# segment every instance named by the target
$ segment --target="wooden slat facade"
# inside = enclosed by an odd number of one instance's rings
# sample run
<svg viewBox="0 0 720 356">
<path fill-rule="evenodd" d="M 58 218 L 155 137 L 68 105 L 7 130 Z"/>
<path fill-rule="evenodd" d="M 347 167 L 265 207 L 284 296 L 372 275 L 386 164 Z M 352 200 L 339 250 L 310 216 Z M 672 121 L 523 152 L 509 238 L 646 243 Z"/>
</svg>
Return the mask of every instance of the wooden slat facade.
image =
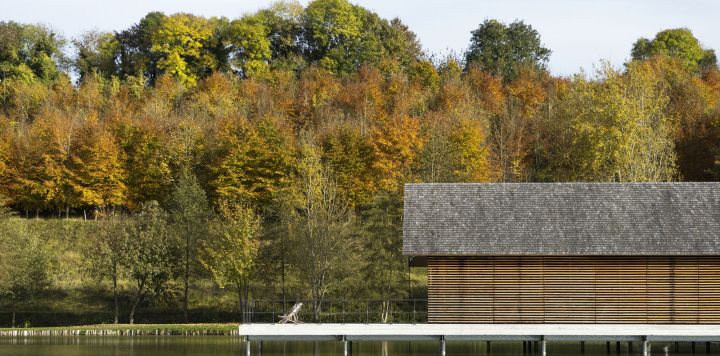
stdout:
<svg viewBox="0 0 720 356">
<path fill-rule="evenodd" d="M 461 257 L 428 256 L 429 323 L 642 323 L 665 324 L 720 324 L 720 256 L 581 256 L 567 257 L 507 256 L 483 256 Z"/>
</svg>

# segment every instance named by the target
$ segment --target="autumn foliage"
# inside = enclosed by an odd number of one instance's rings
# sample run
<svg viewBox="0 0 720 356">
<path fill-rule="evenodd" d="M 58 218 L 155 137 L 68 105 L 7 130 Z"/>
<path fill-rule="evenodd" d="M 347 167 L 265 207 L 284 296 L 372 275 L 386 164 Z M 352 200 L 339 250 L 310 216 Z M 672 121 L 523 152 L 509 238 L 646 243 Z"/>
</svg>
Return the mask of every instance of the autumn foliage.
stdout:
<svg viewBox="0 0 720 356">
<path fill-rule="evenodd" d="M 318 230 L 334 231 L 352 247 L 334 250 L 333 260 L 348 260 L 329 272 L 336 280 L 351 281 L 342 286 L 326 282 L 331 294 L 390 298 L 406 296 L 399 271 L 407 266 L 401 253 L 403 192 L 405 183 L 430 182 L 475 183 L 495 182 L 650 181 L 703 181 L 720 179 L 720 74 L 709 53 L 690 69 L 683 58 L 647 51 L 621 69 L 604 62 L 570 77 L 555 77 L 543 68 L 550 52 L 540 47 L 543 62 L 513 61 L 506 48 L 504 65 L 488 65 L 489 57 L 426 56 L 414 35 L 399 19 L 389 21 L 368 10 L 341 0 L 316 0 L 305 9 L 297 3 L 279 3 L 232 21 L 184 14 L 150 13 L 132 28 L 112 34 L 89 33 L 74 42 L 76 83 L 57 68 L 50 72 L 42 65 L 58 51 L 31 52 L 12 57 L 12 43 L 0 48 L 0 63 L 4 66 L 0 92 L 0 195 L 20 216 L 106 218 L 115 212 L 138 213 L 152 201 L 159 212 L 172 204 L 168 200 L 181 175 L 191 173 L 207 197 L 209 209 L 223 217 L 208 229 L 236 245 L 230 253 L 206 241 L 200 251 L 203 265 L 225 283 L 236 284 L 241 301 L 252 284 L 270 295 L 285 297 L 285 264 L 310 268 L 305 254 L 288 248 L 288 243 L 313 242 Z M 0 22 L 0 40 L 27 31 L 51 38 L 46 29 Z M 235 266 L 209 257 L 234 255 L 236 251 L 253 252 Z M 314 297 L 325 295 L 325 279 L 312 282 Z M 372 264 L 376 258 L 391 271 L 379 278 Z M 512 24 L 527 38 L 538 34 L 521 22 Z M 220 229 L 225 224 L 244 226 L 245 235 Z M 477 42 L 489 35 L 493 32 L 476 32 Z M 483 26 L 499 29 L 501 24 L 487 21 Z"/>
</svg>

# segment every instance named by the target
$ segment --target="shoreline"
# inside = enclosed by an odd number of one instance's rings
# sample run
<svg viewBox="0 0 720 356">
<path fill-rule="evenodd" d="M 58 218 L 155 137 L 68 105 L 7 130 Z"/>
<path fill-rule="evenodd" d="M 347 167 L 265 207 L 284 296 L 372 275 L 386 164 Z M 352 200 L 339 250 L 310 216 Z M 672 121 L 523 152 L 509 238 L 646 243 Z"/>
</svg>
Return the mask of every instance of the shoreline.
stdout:
<svg viewBox="0 0 720 356">
<path fill-rule="evenodd" d="M 41 327 L 27 328 L 0 328 L 0 337 L 21 337 L 44 336 L 122 336 L 149 335 L 216 335 L 235 336 L 239 335 L 238 324 L 136 324 L 132 325 L 128 324 L 110 324 L 106 325 L 91 325 L 60 327 L 49 327 L 45 328 Z"/>
</svg>

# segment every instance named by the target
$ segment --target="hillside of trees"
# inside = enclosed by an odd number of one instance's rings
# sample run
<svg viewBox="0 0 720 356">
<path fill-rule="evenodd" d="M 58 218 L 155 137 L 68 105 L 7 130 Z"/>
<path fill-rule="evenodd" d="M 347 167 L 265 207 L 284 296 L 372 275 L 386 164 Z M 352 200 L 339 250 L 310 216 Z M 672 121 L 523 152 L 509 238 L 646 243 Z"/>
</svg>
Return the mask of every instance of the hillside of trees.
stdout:
<svg viewBox="0 0 720 356">
<path fill-rule="evenodd" d="M 423 271 L 409 273 L 402 252 L 403 184 L 419 182 L 575 182 L 714 181 L 720 178 L 720 74 L 714 50 L 703 47 L 688 28 L 663 30 L 653 39 L 639 38 L 622 69 L 603 63 L 571 77 L 554 77 L 545 69 L 552 54 L 529 23 L 485 20 L 471 34 L 467 52 L 437 56 L 423 52 L 419 38 L 399 19 L 386 20 L 366 9 L 343 0 L 313 0 L 306 6 L 280 2 L 234 20 L 152 12 L 128 29 L 111 32 L 91 31 L 67 40 L 47 26 L 0 22 L 0 193 L 3 197 L 0 288 L 8 309 L 31 308 L 51 290 L 77 289 L 89 284 L 101 289 L 114 305 L 131 315 L 137 306 L 165 303 L 185 311 L 193 308 L 193 289 L 227 287 L 236 302 L 249 299 L 422 297 Z M 60 282 L 58 265 L 73 271 L 75 283 Z"/>
</svg>

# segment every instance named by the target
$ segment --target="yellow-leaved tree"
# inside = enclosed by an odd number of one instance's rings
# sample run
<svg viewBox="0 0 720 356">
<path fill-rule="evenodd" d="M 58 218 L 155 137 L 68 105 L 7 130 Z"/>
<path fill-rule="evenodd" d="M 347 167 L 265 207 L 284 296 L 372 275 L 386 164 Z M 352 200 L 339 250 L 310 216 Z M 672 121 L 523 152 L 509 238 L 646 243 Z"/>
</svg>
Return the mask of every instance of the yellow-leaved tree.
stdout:
<svg viewBox="0 0 720 356">
<path fill-rule="evenodd" d="M 568 94 L 567 114 L 571 115 L 574 140 L 575 180 L 584 181 L 617 182 L 669 181 L 677 179 L 676 156 L 669 117 L 664 115 L 664 109 L 668 101 L 664 93 L 665 83 L 661 77 L 655 75 L 651 67 L 632 62 L 624 74 L 614 69 L 606 62 L 602 62 L 593 79 L 587 79 L 584 74 L 577 75 L 574 79 Z"/>
<path fill-rule="evenodd" d="M 217 40 L 213 35 L 213 29 L 212 22 L 206 18 L 183 13 L 179 13 L 174 15 L 165 17 L 161 20 L 159 27 L 152 35 L 153 45 L 152 50 L 163 54 L 164 58 L 158 60 L 158 68 L 182 80 L 187 86 L 194 86 L 201 77 L 212 72 L 217 66 L 216 56 L 209 50 L 215 45 Z"/>
<path fill-rule="evenodd" d="M 420 124 L 418 120 L 407 116 L 397 116 L 379 121 L 372 131 L 370 141 L 375 157 L 373 167 L 377 173 L 377 180 L 378 188 L 388 191 L 397 191 L 404 183 L 409 182 L 413 167 L 417 165 L 416 161 L 418 153 L 423 146 L 424 141 L 420 134 Z"/>
</svg>

